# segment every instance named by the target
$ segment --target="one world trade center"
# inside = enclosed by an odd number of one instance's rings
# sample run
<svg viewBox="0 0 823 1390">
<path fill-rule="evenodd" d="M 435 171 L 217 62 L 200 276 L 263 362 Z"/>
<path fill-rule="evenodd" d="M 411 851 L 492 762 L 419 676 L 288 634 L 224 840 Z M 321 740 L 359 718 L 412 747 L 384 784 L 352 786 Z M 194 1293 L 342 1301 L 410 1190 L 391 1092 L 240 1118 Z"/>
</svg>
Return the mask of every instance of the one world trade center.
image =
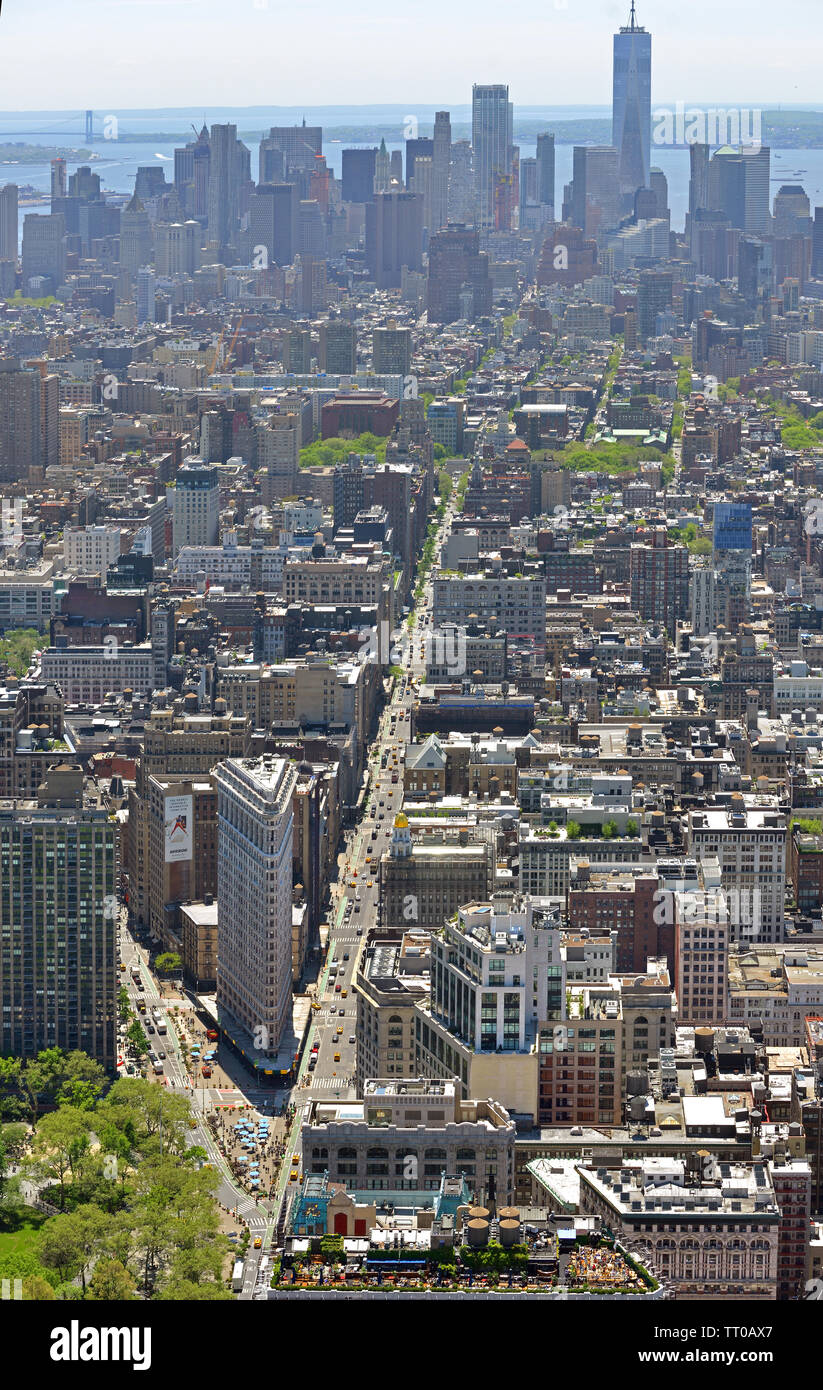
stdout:
<svg viewBox="0 0 823 1390">
<path fill-rule="evenodd" d="M 651 34 L 636 23 L 634 0 L 632 0 L 630 23 L 614 35 L 613 58 L 613 109 L 612 144 L 617 150 L 621 193 L 633 195 L 637 189 L 649 186 L 651 119 Z"/>
</svg>

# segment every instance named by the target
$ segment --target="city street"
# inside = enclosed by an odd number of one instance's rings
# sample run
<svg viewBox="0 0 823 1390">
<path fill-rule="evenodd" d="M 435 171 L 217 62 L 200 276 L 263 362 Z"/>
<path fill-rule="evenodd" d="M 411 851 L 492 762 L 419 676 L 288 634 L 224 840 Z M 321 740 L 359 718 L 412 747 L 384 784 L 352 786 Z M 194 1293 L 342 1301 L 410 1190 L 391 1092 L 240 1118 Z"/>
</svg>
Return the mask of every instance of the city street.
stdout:
<svg viewBox="0 0 823 1390">
<path fill-rule="evenodd" d="M 121 924 L 121 957 L 127 968 L 122 978 L 134 1010 L 141 999 L 146 1003 L 145 1026 L 154 1007 L 161 1007 L 169 1023 L 166 1037 L 148 1036 L 152 1047 L 164 1050 L 162 1085 L 189 1094 L 198 1121 L 191 1140 L 206 1149 L 208 1160 L 221 1175 L 215 1198 L 239 1223 L 247 1223 L 252 1238 L 246 1255 L 241 1299 L 249 1299 L 266 1286 L 274 1231 L 281 1200 L 291 1181 L 291 1154 L 301 1154 L 300 1132 L 306 1101 L 355 1098 L 356 1027 L 357 1007 L 353 986 L 356 960 L 366 932 L 379 924 L 379 861 L 390 846 L 395 817 L 402 808 L 404 750 L 411 736 L 412 681 L 425 678 L 425 636 L 431 629 L 431 586 L 427 575 L 423 595 L 407 620 L 408 645 L 404 655 L 404 675 L 396 678 L 391 696 L 381 716 L 368 761 L 369 784 L 361 820 L 347 831 L 339 859 L 339 880 L 331 886 L 330 930 L 326 959 L 318 979 L 317 1000 L 321 1007 L 314 1012 L 297 1080 L 291 1093 L 263 1092 L 254 1087 L 234 1058 L 223 1057 L 219 1048 L 214 1080 L 226 1083 L 207 1086 L 187 1069 L 169 1005 L 189 1010 L 189 1001 L 164 999 L 148 967 L 148 952 L 133 937 L 123 917 Z M 293 1116 L 271 1132 L 285 1136 L 284 1156 L 270 1201 L 255 1200 L 234 1178 L 206 1120 L 209 1112 L 220 1112 L 220 1132 L 231 1142 L 232 1105 L 254 1106 L 260 1114 L 285 1112 L 290 1100 L 296 1108 Z M 436 535 L 435 561 L 456 510 L 451 503 Z M 130 972 L 138 967 L 145 988 L 140 991 Z M 257 1236 L 263 1241 L 259 1250 L 253 1247 Z"/>
</svg>

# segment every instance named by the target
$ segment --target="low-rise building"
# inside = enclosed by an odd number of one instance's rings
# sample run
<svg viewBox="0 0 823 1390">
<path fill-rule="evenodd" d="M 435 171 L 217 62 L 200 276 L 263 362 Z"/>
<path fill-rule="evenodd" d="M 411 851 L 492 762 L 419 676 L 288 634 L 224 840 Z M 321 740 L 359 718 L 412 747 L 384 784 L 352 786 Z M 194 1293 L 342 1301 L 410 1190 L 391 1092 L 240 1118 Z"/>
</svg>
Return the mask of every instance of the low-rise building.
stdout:
<svg viewBox="0 0 823 1390">
<path fill-rule="evenodd" d="M 583 1214 L 600 1215 L 605 1225 L 630 1248 L 646 1253 L 648 1266 L 673 1289 L 677 1299 L 771 1301 L 777 1298 L 778 1244 L 781 1214 L 767 1164 L 712 1163 L 710 1178 L 689 1175 L 685 1161 L 653 1158 L 630 1160 L 615 1168 L 580 1166 L 580 1209 Z"/>
<path fill-rule="evenodd" d="M 462 1100 L 457 1086 L 450 1081 L 393 1078 L 365 1081 L 362 1100 L 355 1102 L 311 1102 L 302 1130 L 303 1169 L 306 1173 L 327 1174 L 330 1180 L 345 1182 L 349 1190 L 361 1194 L 383 1191 L 438 1191 L 443 1173 L 462 1175 L 476 1202 L 508 1203 L 513 1193 L 515 1125 L 504 1107 L 494 1100 Z"/>
</svg>

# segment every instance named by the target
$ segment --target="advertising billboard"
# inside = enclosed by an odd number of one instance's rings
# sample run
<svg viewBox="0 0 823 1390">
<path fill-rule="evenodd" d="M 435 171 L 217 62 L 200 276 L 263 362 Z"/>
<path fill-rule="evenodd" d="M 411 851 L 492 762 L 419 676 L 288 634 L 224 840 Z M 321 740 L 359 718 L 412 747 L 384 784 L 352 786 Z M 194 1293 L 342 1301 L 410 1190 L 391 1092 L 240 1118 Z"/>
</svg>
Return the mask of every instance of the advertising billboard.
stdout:
<svg viewBox="0 0 823 1390">
<path fill-rule="evenodd" d="M 191 860 L 193 849 L 193 797 L 189 795 L 172 795 L 165 798 L 165 820 L 164 827 L 165 863 Z"/>
</svg>

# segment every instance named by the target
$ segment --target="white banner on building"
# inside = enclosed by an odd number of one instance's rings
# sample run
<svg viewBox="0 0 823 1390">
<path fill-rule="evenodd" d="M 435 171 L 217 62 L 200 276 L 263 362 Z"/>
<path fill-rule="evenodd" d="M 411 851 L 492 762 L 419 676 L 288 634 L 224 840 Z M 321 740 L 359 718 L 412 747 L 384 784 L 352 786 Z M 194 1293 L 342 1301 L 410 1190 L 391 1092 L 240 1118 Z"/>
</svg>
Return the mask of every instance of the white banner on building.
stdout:
<svg viewBox="0 0 823 1390">
<path fill-rule="evenodd" d="M 165 851 L 165 863 L 180 861 L 191 860 L 193 852 L 193 797 L 189 795 L 165 797 L 165 822 L 164 829 Z"/>
</svg>

